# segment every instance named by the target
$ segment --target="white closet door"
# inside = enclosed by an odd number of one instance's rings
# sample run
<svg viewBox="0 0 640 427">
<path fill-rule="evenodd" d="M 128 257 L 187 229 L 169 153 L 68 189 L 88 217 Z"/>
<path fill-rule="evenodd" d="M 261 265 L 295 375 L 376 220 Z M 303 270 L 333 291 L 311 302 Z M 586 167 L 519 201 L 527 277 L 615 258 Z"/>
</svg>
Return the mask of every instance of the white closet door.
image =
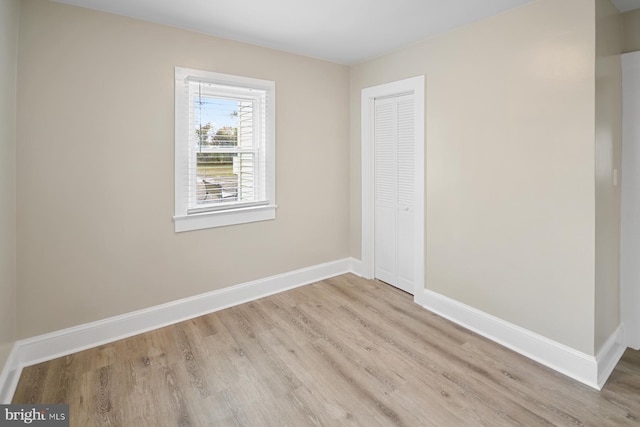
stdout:
<svg viewBox="0 0 640 427">
<path fill-rule="evenodd" d="M 374 113 L 374 153 L 375 157 L 374 178 L 375 211 L 374 216 L 374 252 L 375 277 L 412 294 L 414 290 L 415 200 L 415 145 L 414 124 L 415 116 L 413 95 L 400 96 L 375 100 Z"/>
</svg>

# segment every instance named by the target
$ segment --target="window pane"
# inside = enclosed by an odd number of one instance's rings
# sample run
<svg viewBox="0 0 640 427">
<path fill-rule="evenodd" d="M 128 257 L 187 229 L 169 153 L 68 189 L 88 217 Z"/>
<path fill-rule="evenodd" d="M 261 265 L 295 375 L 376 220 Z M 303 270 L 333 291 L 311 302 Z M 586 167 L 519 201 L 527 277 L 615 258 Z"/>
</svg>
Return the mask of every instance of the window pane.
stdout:
<svg viewBox="0 0 640 427">
<path fill-rule="evenodd" d="M 195 174 L 195 203 L 191 206 L 196 207 L 224 202 L 245 202 L 254 200 L 253 181 L 253 153 L 238 153 L 241 149 L 252 148 L 252 120 L 247 121 L 246 117 L 252 118 L 253 102 L 207 96 L 201 90 L 193 99 L 193 130 L 197 170 Z"/>
<path fill-rule="evenodd" d="M 197 200 L 198 204 L 226 201 L 238 201 L 238 174 L 234 172 L 234 158 L 238 155 L 234 153 L 197 153 L 197 172 L 196 177 L 197 187 Z"/>
<path fill-rule="evenodd" d="M 193 110 L 194 114 L 194 130 L 198 147 L 224 147 L 237 146 L 238 134 L 238 129 L 239 101 L 226 99 L 207 97 L 200 95 L 195 95 Z"/>
</svg>

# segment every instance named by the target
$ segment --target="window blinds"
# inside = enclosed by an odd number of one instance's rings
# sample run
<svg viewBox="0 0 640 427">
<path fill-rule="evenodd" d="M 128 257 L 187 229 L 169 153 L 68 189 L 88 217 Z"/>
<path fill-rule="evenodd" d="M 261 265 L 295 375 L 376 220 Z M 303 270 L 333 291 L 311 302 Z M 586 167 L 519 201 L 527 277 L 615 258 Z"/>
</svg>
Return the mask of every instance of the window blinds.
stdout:
<svg viewBox="0 0 640 427">
<path fill-rule="evenodd" d="M 188 99 L 188 146 L 187 166 L 188 174 L 187 188 L 184 193 L 188 195 L 187 206 L 187 214 L 259 205 L 269 203 L 266 186 L 267 154 L 266 140 L 267 136 L 266 125 L 268 99 L 269 91 L 260 89 L 218 84 L 195 78 L 188 78 L 185 83 Z"/>
</svg>

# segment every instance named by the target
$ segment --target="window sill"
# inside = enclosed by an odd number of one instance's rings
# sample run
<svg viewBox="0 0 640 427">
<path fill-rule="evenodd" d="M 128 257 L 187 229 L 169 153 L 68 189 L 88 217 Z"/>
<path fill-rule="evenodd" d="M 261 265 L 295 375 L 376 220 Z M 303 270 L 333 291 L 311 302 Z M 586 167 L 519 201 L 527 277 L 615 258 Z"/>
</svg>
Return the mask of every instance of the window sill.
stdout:
<svg viewBox="0 0 640 427">
<path fill-rule="evenodd" d="M 240 208 L 186 215 L 177 215 L 173 217 L 175 228 L 175 232 L 181 232 L 239 224 L 246 223 L 270 220 L 275 219 L 277 205 L 267 205 L 263 206 L 256 206 Z"/>
</svg>

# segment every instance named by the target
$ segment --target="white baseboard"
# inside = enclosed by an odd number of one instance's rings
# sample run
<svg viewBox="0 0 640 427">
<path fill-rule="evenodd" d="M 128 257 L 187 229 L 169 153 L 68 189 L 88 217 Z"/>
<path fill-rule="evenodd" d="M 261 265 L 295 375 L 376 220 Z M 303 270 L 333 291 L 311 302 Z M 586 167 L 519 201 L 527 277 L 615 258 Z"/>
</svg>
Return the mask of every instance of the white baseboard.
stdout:
<svg viewBox="0 0 640 427">
<path fill-rule="evenodd" d="M 424 295 L 415 300 L 425 308 L 466 328 L 552 369 L 596 389 L 600 390 L 615 367 L 625 349 L 622 343 L 622 330 L 618 328 L 596 356 L 589 355 L 518 326 L 430 290 L 425 290 Z"/>
<path fill-rule="evenodd" d="M 11 403 L 15 389 L 17 386 L 22 368 L 19 363 L 18 356 L 18 347 L 17 343 L 14 343 L 8 357 L 0 374 L 0 404 L 7 404 Z"/>
<path fill-rule="evenodd" d="M 627 347 L 624 342 L 624 334 L 623 327 L 619 326 L 596 354 L 597 368 L 597 382 L 599 391 L 602 388 L 620 360 Z"/>
<path fill-rule="evenodd" d="M 361 277 L 362 277 L 362 261 L 354 258 L 350 258 L 349 260 L 350 266 L 350 272 Z"/>
<path fill-rule="evenodd" d="M 271 295 L 349 272 L 351 272 L 353 259 L 348 258 L 297 270 L 182 299 L 113 317 L 30 338 L 17 341 L 0 377 L 0 403 L 7 403 L 12 399 L 22 368 L 28 366 L 132 336 Z"/>
</svg>

